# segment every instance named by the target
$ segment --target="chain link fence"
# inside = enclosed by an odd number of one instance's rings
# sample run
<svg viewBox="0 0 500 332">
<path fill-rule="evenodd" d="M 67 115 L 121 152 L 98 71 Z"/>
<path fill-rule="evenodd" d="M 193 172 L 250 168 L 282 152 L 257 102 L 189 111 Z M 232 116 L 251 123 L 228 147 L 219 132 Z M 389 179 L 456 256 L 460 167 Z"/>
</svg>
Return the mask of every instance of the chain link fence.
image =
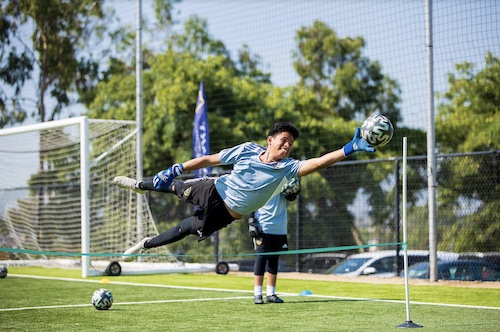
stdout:
<svg viewBox="0 0 500 332">
<path fill-rule="evenodd" d="M 325 273 L 334 265 L 348 256 L 362 252 L 380 252 L 392 251 L 389 269 L 394 272 L 402 269 L 402 260 L 394 260 L 396 250 L 400 249 L 403 240 L 402 209 L 402 157 L 367 161 L 345 161 L 301 179 L 302 190 L 298 200 L 288 204 L 288 241 L 290 250 L 302 249 L 305 253 L 281 255 L 282 271 Z M 485 260 L 499 265 L 500 253 L 499 189 L 500 181 L 499 155 L 498 151 L 446 155 L 437 155 L 437 221 L 439 260 L 466 259 Z M 245 217 L 222 230 L 219 235 L 199 243 L 194 236 L 168 246 L 183 261 L 208 261 L 218 259 L 238 262 L 248 270 L 253 270 L 253 257 L 248 256 L 254 251 Z M 415 261 L 428 260 L 429 226 L 427 175 L 427 160 L 425 156 L 408 157 L 406 170 L 407 176 L 407 250 L 426 256 Z M 161 231 L 176 224 L 191 213 L 191 208 L 179 203 L 175 196 L 151 192 L 149 199 L 157 220 L 171 220 L 160 225 Z"/>
</svg>

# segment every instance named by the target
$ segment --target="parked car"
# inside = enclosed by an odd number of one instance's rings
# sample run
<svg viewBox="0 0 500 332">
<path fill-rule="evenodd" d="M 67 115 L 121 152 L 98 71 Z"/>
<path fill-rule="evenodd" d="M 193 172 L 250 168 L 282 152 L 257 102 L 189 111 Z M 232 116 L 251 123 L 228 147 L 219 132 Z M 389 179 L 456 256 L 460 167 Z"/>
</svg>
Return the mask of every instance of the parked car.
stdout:
<svg viewBox="0 0 500 332">
<path fill-rule="evenodd" d="M 398 276 L 400 271 L 403 269 L 404 251 L 400 250 L 398 258 L 399 260 L 399 272 L 397 268 L 398 264 L 396 260 L 396 250 L 382 250 L 384 251 L 369 252 L 351 255 L 347 259 L 332 267 L 325 272 L 328 274 L 335 274 L 347 276 L 363 276 L 370 275 L 378 277 L 391 277 Z M 429 260 L 429 252 L 426 250 L 408 250 L 408 266 L 420 262 L 424 262 Z M 438 252 L 438 259 L 445 259 L 458 258 L 458 254 L 445 252 Z"/>
<path fill-rule="evenodd" d="M 468 259 L 486 261 L 494 264 L 498 266 L 500 266 L 500 252 L 468 252 L 464 253 L 460 253 L 459 255 L 459 259 L 465 259 L 470 260 Z"/>
<path fill-rule="evenodd" d="M 500 281 L 500 270 L 497 265 L 481 260 L 472 260 L 456 259 L 458 260 L 444 261 L 438 261 L 437 266 L 438 270 L 437 273 L 438 279 L 443 280 L 474 281 Z M 408 268 L 408 278 L 429 279 L 429 262 L 422 262 L 413 265 Z M 402 272 L 400 276 L 405 276 Z"/>
<path fill-rule="evenodd" d="M 310 254 L 306 255 L 301 259 L 300 272 L 315 273 L 321 274 L 347 257 L 346 253 L 340 253 L 336 252 L 334 253 L 320 253 Z"/>
</svg>

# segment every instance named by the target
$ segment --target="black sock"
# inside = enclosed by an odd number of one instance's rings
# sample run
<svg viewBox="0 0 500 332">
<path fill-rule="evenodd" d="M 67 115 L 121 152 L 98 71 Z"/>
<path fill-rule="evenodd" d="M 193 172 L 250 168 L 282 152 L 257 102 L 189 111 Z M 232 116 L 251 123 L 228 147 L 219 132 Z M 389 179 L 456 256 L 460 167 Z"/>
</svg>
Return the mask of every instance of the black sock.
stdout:
<svg viewBox="0 0 500 332">
<path fill-rule="evenodd" d="M 138 187 L 143 190 L 154 191 L 160 192 L 173 193 L 172 189 L 170 186 L 169 189 L 163 190 L 165 189 L 156 189 L 153 183 L 153 181 L 147 181 L 145 182 L 139 182 L 139 183 Z"/>
<path fill-rule="evenodd" d="M 185 219 L 178 225 L 162 233 L 143 244 L 145 248 L 153 248 L 165 245 L 176 242 L 182 239 L 191 234 L 197 234 L 197 231 L 192 228 L 193 223 L 191 219 L 195 217 L 190 217 Z"/>
</svg>

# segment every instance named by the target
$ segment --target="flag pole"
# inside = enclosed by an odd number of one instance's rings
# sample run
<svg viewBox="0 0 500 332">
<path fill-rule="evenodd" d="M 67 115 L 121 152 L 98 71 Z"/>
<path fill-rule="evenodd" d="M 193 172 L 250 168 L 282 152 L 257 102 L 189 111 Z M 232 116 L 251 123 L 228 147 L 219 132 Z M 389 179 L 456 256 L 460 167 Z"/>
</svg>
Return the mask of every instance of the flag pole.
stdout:
<svg viewBox="0 0 500 332">
<path fill-rule="evenodd" d="M 210 153 L 209 126 L 208 125 L 208 114 L 207 99 L 205 94 L 203 81 L 200 85 L 198 93 L 198 97 L 195 110 L 195 115 L 193 131 L 193 158 L 209 155 Z M 219 233 L 218 231 L 213 234 L 214 244 L 214 249 L 215 263 L 219 263 Z M 212 172 L 211 167 L 208 167 L 195 171 L 195 177 L 200 178 L 210 176 Z"/>
</svg>

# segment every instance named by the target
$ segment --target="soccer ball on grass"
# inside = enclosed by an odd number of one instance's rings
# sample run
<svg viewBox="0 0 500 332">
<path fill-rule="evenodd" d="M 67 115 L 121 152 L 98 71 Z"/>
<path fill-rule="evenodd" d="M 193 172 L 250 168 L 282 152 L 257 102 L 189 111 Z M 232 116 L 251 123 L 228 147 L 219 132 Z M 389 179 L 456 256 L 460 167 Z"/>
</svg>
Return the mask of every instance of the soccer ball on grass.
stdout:
<svg viewBox="0 0 500 332">
<path fill-rule="evenodd" d="M 92 296 L 92 303 L 94 307 L 98 310 L 107 310 L 112 306 L 113 300 L 113 296 L 109 290 L 102 288 L 95 291 Z"/>
<path fill-rule="evenodd" d="M 1 266 L 3 267 L 0 267 L 0 278 L 5 278 L 7 276 L 8 272 L 7 268 L 5 266 Z"/>
<path fill-rule="evenodd" d="M 375 147 L 382 146 L 386 145 L 392 139 L 394 130 L 393 126 L 391 122 L 386 116 L 382 115 L 372 115 L 366 119 L 363 123 L 361 127 L 361 136 L 371 145 Z"/>
</svg>

